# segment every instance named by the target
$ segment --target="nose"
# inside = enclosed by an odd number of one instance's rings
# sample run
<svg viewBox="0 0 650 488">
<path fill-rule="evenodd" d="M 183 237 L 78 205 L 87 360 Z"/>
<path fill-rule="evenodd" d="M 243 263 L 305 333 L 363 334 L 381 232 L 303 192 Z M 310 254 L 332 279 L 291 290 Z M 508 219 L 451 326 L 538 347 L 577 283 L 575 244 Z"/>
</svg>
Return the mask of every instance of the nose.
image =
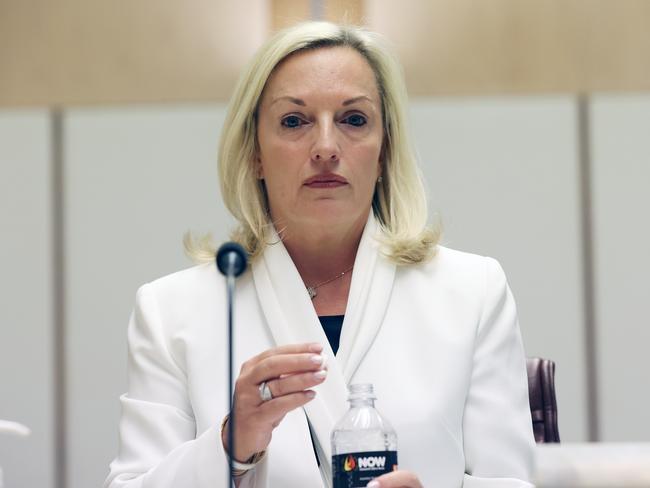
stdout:
<svg viewBox="0 0 650 488">
<path fill-rule="evenodd" d="M 322 122 L 317 125 L 315 137 L 311 152 L 311 157 L 312 161 L 321 163 L 326 162 L 335 162 L 339 160 L 340 156 L 340 147 L 337 139 L 336 130 L 332 122 Z"/>
</svg>

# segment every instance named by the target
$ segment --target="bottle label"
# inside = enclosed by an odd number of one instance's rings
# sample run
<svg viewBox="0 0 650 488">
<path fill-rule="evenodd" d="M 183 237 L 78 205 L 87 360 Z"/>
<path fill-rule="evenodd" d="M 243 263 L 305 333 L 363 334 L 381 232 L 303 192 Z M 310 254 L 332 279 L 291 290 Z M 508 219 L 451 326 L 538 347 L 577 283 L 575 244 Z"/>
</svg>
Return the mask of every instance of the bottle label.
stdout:
<svg viewBox="0 0 650 488">
<path fill-rule="evenodd" d="M 333 488 L 362 488 L 367 486 L 368 482 L 381 475 L 397 470 L 397 451 L 371 451 L 369 452 L 349 453 L 332 456 L 333 484 Z"/>
</svg>

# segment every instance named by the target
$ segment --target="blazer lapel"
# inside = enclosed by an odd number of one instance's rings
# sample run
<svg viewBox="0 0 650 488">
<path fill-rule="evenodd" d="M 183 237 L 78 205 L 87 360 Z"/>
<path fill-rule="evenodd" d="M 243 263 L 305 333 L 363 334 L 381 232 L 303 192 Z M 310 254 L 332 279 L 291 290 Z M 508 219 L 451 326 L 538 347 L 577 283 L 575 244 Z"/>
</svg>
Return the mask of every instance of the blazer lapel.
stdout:
<svg viewBox="0 0 650 488">
<path fill-rule="evenodd" d="M 286 249 L 276 234 L 261 256 L 252 266 L 253 277 L 259 300 L 269 328 L 277 345 L 306 342 L 317 342 L 324 345 L 324 354 L 329 355 L 328 376 L 325 382 L 315 388 L 317 396 L 304 407 L 314 435 L 321 465 L 321 471 L 326 485 L 331 486 L 331 453 L 330 436 L 334 425 L 346 412 L 347 385 L 373 341 L 383 321 L 395 274 L 395 266 L 379 255 L 379 244 L 374 237 L 379 230 L 371 211 L 360 243 L 356 258 L 337 358 L 333 360 L 333 354 L 303 282 Z"/>
<path fill-rule="evenodd" d="M 292 343 L 317 342 L 324 345 L 324 354 L 328 356 L 328 377 L 322 384 L 314 388 L 317 393 L 316 397 L 304 407 L 313 432 L 321 466 L 321 473 L 327 486 L 331 486 L 331 455 L 330 436 L 334 423 L 345 413 L 346 407 L 347 389 L 340 366 L 333 359 L 334 355 L 321 326 L 310 298 L 297 270 L 281 241 L 277 238 L 277 244 L 269 245 L 261 258 L 253 264 L 253 276 L 259 300 L 269 328 L 277 345 Z"/>
<path fill-rule="evenodd" d="M 349 384 L 367 351 L 371 346 L 383 322 L 393 285 L 396 266 L 383 257 L 380 252 L 380 244 L 377 240 L 377 235 L 380 231 L 379 226 L 371 212 L 358 249 L 342 331 L 337 359 L 343 370 L 345 382 Z"/>
</svg>

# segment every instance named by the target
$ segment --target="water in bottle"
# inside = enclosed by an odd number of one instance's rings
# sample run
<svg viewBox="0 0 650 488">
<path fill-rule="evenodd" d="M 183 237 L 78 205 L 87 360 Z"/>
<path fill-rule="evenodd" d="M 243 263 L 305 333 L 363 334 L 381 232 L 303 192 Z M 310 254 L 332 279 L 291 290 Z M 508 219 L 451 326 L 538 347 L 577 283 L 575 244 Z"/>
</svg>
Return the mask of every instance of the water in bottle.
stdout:
<svg viewBox="0 0 650 488">
<path fill-rule="evenodd" d="M 356 488 L 366 487 L 367 483 L 377 477 L 397 469 L 397 435 L 386 419 L 381 416 L 374 406 L 375 396 L 372 384 L 356 384 L 349 387 L 349 396 L 350 408 L 335 426 L 331 436 L 332 454 L 333 488 Z"/>
</svg>

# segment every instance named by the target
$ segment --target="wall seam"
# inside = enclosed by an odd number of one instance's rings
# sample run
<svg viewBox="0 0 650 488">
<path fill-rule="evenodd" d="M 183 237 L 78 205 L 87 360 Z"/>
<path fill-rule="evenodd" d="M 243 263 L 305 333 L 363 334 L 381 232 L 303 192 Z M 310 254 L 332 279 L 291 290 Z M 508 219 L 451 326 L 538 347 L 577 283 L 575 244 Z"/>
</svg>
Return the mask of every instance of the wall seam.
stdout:
<svg viewBox="0 0 650 488">
<path fill-rule="evenodd" d="M 311 20 L 316 21 L 324 20 L 325 6 L 325 0 L 310 0 L 310 14 Z"/>
<path fill-rule="evenodd" d="M 53 299 L 54 333 L 53 338 L 54 406 L 54 432 L 55 488 L 67 488 L 66 469 L 67 465 L 66 418 L 66 390 L 65 337 L 65 323 L 66 319 L 65 294 L 66 287 L 65 270 L 65 232 L 64 169 L 64 138 L 63 109 L 55 108 L 50 111 L 51 145 L 51 167 L 52 171 L 51 188 L 51 201 L 53 260 L 52 264 L 53 274 Z"/>
<path fill-rule="evenodd" d="M 594 237 L 593 220 L 591 125 L 590 96 L 582 94 L 577 97 L 578 150 L 580 177 L 580 185 L 579 192 L 580 198 L 583 284 L 584 341 L 586 374 L 586 391 L 588 427 L 588 438 L 590 442 L 599 442 L 601 437 L 600 428 L 600 418 L 597 357 L 597 320 L 595 306 L 595 267 L 593 241 Z"/>
</svg>

